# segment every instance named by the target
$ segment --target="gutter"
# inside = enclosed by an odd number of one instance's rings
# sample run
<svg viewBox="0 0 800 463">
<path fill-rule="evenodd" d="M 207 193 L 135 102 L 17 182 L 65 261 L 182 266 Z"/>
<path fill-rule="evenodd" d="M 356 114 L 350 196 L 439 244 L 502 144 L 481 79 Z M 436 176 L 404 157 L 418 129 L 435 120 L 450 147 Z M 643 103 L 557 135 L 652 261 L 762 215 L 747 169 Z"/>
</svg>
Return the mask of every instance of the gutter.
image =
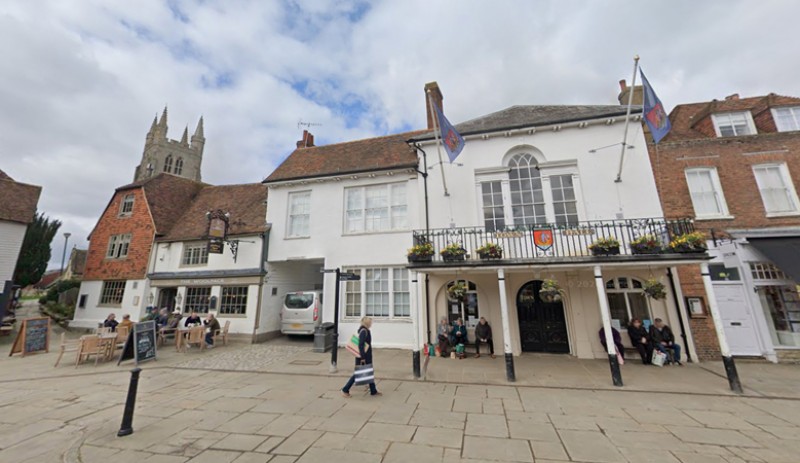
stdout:
<svg viewBox="0 0 800 463">
<path fill-rule="evenodd" d="M 263 299 L 263 290 L 266 273 L 266 263 L 268 256 L 268 246 L 271 227 L 268 227 L 266 231 L 261 234 L 262 242 L 262 253 L 260 265 L 260 273 L 261 277 L 259 280 L 259 284 L 256 314 L 253 333 L 252 343 L 257 342 L 258 330 L 260 323 Z"/>
</svg>

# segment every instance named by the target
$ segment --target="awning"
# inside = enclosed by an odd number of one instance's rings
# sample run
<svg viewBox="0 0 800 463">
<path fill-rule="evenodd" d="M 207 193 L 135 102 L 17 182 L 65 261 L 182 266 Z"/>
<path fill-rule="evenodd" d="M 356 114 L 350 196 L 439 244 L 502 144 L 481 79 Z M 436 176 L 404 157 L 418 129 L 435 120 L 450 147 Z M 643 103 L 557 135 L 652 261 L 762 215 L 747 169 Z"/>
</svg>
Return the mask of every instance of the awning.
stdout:
<svg viewBox="0 0 800 463">
<path fill-rule="evenodd" d="M 769 259 L 785 273 L 796 282 L 800 282 L 800 237 L 772 238 L 758 238 L 748 237 L 748 242 Z"/>
</svg>

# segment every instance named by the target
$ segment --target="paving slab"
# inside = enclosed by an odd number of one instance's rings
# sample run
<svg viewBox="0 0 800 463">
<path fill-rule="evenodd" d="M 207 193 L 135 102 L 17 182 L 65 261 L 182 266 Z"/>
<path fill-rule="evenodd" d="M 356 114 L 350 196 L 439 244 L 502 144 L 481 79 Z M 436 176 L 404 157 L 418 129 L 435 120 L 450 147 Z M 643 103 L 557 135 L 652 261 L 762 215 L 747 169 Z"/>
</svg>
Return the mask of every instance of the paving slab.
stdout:
<svg viewBox="0 0 800 463">
<path fill-rule="evenodd" d="M 286 439 L 277 447 L 270 452 L 274 454 L 291 455 L 299 456 L 303 454 L 315 441 L 321 437 L 323 433 L 322 431 L 298 430 Z"/>
<path fill-rule="evenodd" d="M 578 461 L 597 463 L 626 463 L 626 459 L 622 455 L 614 444 L 604 435 L 598 431 L 566 430 L 559 430 L 559 434 L 566 449 L 571 459 Z"/>
<path fill-rule="evenodd" d="M 209 448 L 224 450 L 249 451 L 252 451 L 261 445 L 267 438 L 267 436 L 246 434 L 230 434 L 215 443 Z"/>
<path fill-rule="evenodd" d="M 406 463 L 410 462 L 419 463 L 441 463 L 443 458 L 444 451 L 444 447 L 431 446 L 418 444 L 397 442 L 393 442 L 390 446 L 388 451 L 384 457 L 381 463 Z"/>
<path fill-rule="evenodd" d="M 358 452 L 342 450 L 333 450 L 327 449 L 311 448 L 298 459 L 296 463 L 331 463 L 335 462 L 358 463 L 381 463 L 381 456 L 376 454 Z"/>
<path fill-rule="evenodd" d="M 530 441 L 531 446 L 535 460 L 539 462 L 542 460 L 559 460 L 568 461 L 569 458 L 561 442 L 559 441 Z"/>
<path fill-rule="evenodd" d="M 241 452 L 226 451 L 218 450 L 207 450 L 188 461 L 191 463 L 228 463 L 232 462 L 241 455 Z M 116 463 L 119 456 L 120 455 L 115 455 L 115 462 Z"/>
<path fill-rule="evenodd" d="M 417 409 L 408 424 L 413 425 L 431 427 L 439 427 L 464 430 L 466 421 L 466 413 L 456 412 L 439 412 L 431 410 L 423 410 Z"/>
<path fill-rule="evenodd" d="M 357 437 L 364 439 L 374 439 L 395 442 L 410 442 L 416 430 L 416 426 L 399 425 L 380 423 L 368 423 L 358 432 Z"/>
<path fill-rule="evenodd" d="M 508 427 L 505 416 L 497 415 L 492 415 L 469 413 L 467 416 L 467 421 L 464 433 L 470 435 L 488 437 L 496 437 L 507 438 L 509 435 Z"/>
<path fill-rule="evenodd" d="M 459 449 L 462 447 L 463 433 L 459 430 L 443 428 L 422 427 L 418 427 L 411 443 L 435 446 L 439 446 L 447 448 L 455 448 Z"/>
<path fill-rule="evenodd" d="M 707 444 L 741 447 L 762 447 L 760 445 L 740 432 L 734 430 L 703 428 L 672 426 L 665 427 L 683 442 Z"/>
<path fill-rule="evenodd" d="M 493 438 L 489 437 L 465 436 L 462 453 L 462 457 L 484 461 L 534 462 L 529 442 L 525 440 Z"/>
</svg>

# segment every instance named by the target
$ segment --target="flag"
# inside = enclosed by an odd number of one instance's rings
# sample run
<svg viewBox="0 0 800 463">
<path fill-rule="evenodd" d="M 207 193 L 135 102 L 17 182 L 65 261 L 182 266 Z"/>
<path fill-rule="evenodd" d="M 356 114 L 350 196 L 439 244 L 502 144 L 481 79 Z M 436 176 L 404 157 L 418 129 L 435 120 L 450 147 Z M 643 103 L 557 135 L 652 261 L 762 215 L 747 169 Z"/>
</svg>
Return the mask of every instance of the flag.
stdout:
<svg viewBox="0 0 800 463">
<path fill-rule="evenodd" d="M 451 163 L 454 161 L 463 149 L 466 141 L 463 138 L 446 118 L 440 108 L 435 105 L 433 105 L 436 109 L 442 141 Z"/>
<path fill-rule="evenodd" d="M 671 124 L 669 118 L 665 111 L 661 102 L 656 95 L 645 76 L 642 69 L 640 67 L 640 73 L 642 80 L 644 97 L 643 102 L 643 113 L 645 121 L 649 128 L 656 144 L 671 130 Z"/>
</svg>

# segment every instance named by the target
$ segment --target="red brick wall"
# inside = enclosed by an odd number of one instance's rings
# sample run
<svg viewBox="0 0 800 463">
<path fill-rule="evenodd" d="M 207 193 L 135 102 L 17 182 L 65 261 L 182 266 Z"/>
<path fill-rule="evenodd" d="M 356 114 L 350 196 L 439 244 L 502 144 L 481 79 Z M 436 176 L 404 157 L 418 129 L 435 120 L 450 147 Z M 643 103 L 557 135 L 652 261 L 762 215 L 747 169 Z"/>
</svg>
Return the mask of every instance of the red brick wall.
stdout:
<svg viewBox="0 0 800 463">
<path fill-rule="evenodd" d="M 116 192 L 110 204 L 101 217 L 92 234 L 88 250 L 84 280 L 131 279 L 143 279 L 146 275 L 149 258 L 155 232 L 155 228 L 141 188 Z M 132 235 L 127 257 L 122 259 L 105 259 L 110 235 L 131 233 Z M 128 194 L 135 194 L 133 213 L 127 217 L 119 217 L 120 206 L 123 199 Z"/>
<path fill-rule="evenodd" d="M 695 221 L 696 228 L 709 233 L 712 228 L 718 237 L 724 237 L 726 229 L 763 228 L 790 226 L 800 226 L 800 217 L 767 217 L 752 169 L 752 165 L 770 162 L 787 163 L 796 190 L 800 179 L 800 132 L 773 133 L 752 136 L 702 139 L 661 143 L 657 148 L 651 143 L 648 147 L 665 216 L 669 218 L 691 217 L 695 216 L 684 172 L 686 168 L 708 166 L 716 167 L 729 212 L 733 219 L 725 220 Z M 720 354 L 711 316 L 707 318 L 692 318 L 690 324 L 700 359 L 719 358 Z M 686 297 L 697 296 L 706 298 L 698 266 L 683 266 L 679 270 L 682 291 Z M 769 109 L 758 117 L 767 117 L 774 128 Z M 767 121 L 761 120 L 757 124 L 766 131 L 768 126 Z"/>
</svg>

